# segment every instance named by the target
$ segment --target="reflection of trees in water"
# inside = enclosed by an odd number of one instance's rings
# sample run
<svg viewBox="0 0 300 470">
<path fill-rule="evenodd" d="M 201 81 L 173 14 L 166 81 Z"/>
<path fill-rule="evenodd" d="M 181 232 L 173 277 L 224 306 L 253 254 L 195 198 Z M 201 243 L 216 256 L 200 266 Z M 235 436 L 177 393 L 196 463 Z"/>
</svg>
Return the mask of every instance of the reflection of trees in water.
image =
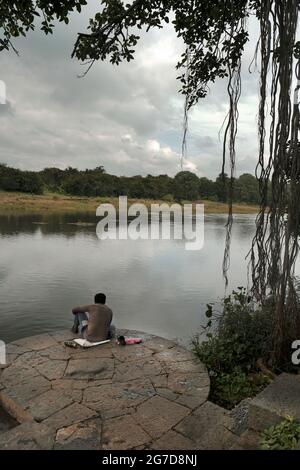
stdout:
<svg viewBox="0 0 300 470">
<path fill-rule="evenodd" d="M 242 218 L 238 216 L 237 216 L 234 221 L 233 232 L 234 236 L 238 238 L 239 239 L 243 239 L 247 238 L 247 240 L 254 235 L 255 231 L 255 215 L 252 214 Z M 250 245 L 249 248 L 250 250 Z"/>
<path fill-rule="evenodd" d="M 249 238 L 249 236 L 254 234 L 255 228 L 255 214 L 248 214 L 242 215 L 238 214 L 234 215 L 233 234 L 236 238 L 241 239 Z M 221 237 L 219 238 L 224 238 L 225 230 L 228 216 L 224 214 L 220 214 L 218 215 L 209 215 L 205 217 L 205 223 L 209 228 L 210 231 L 213 231 Z"/>
<path fill-rule="evenodd" d="M 57 234 L 70 238 L 75 236 L 80 232 L 86 232 L 96 237 L 96 224 L 98 220 L 94 214 L 78 212 L 79 213 L 59 214 L 36 214 L 10 215 L 0 216 L 0 234 L 3 235 L 30 234 L 41 233 L 44 235 L 52 235 Z M 83 223 L 83 225 L 74 225 L 79 222 Z M 94 224 L 92 225 L 84 225 L 85 224 Z"/>
<path fill-rule="evenodd" d="M 0 216 L 0 235 L 5 236 L 10 236 L 20 234 L 31 234 L 40 233 L 45 236 L 50 235 L 59 235 L 68 238 L 74 237 L 80 233 L 84 233 L 96 238 L 96 226 L 100 218 L 93 214 L 84 212 L 76 213 L 52 214 L 36 214 L 10 215 Z M 234 236 L 241 240 L 249 237 L 249 233 L 253 232 L 255 227 L 254 222 L 254 216 L 248 215 L 243 217 L 239 216 L 235 216 L 234 232 Z M 226 218 L 226 215 L 210 215 L 205 217 L 205 223 L 210 233 L 213 232 L 215 238 L 220 241 L 224 239 Z M 193 228 L 195 231 L 195 221 L 193 221 Z M 173 218 L 171 214 L 171 223 L 173 223 Z M 151 222 L 150 215 L 148 221 Z M 133 219 L 128 217 L 128 221 Z"/>
</svg>

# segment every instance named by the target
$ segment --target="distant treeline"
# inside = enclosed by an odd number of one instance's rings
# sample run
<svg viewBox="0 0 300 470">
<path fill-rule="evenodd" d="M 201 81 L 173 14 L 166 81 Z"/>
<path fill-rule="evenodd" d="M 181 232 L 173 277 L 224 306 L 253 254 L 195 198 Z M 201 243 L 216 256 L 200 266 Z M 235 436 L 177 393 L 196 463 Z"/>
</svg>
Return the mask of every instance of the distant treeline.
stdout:
<svg viewBox="0 0 300 470">
<path fill-rule="evenodd" d="M 81 171 L 70 167 L 64 170 L 56 168 L 47 168 L 38 172 L 24 171 L 9 167 L 4 164 L 0 164 L 0 190 L 17 191 L 35 194 L 41 194 L 46 191 L 57 192 L 77 196 L 87 196 L 91 197 L 104 196 L 115 196 L 126 195 L 131 198 L 158 199 L 169 201 L 195 200 L 204 199 L 226 202 L 228 198 L 229 178 L 219 176 L 213 181 L 205 177 L 199 177 L 190 171 L 181 171 L 173 178 L 167 175 L 154 176 L 150 175 L 143 177 L 138 175 L 130 177 L 109 175 L 102 166 L 92 169 L 88 169 Z M 234 201 L 252 204 L 259 204 L 258 182 L 252 174 L 244 174 L 234 180 Z"/>
</svg>

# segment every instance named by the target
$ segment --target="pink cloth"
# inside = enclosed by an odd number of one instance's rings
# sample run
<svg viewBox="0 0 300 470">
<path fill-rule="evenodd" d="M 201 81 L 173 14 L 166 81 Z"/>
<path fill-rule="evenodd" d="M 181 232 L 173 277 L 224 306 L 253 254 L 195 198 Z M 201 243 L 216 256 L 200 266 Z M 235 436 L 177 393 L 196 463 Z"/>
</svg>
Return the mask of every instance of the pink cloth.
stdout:
<svg viewBox="0 0 300 470">
<path fill-rule="evenodd" d="M 130 345 L 134 344 L 138 344 L 142 342 L 142 339 L 140 338 L 126 338 L 125 336 L 125 340 L 126 344 Z"/>
</svg>

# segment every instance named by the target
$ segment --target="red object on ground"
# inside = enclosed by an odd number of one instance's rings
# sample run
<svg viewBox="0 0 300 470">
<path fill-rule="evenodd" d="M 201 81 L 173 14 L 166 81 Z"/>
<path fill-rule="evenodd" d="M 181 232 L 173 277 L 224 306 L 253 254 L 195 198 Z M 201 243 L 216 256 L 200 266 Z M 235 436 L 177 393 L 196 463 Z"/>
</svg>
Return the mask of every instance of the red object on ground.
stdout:
<svg viewBox="0 0 300 470">
<path fill-rule="evenodd" d="M 118 344 L 123 346 L 128 345 L 138 344 L 142 342 L 142 339 L 140 338 L 131 338 L 125 337 L 122 335 L 117 338 L 117 342 Z"/>
<path fill-rule="evenodd" d="M 140 338 L 126 338 L 125 336 L 125 340 L 126 344 L 130 345 L 133 344 L 138 344 L 142 342 L 142 339 Z"/>
</svg>

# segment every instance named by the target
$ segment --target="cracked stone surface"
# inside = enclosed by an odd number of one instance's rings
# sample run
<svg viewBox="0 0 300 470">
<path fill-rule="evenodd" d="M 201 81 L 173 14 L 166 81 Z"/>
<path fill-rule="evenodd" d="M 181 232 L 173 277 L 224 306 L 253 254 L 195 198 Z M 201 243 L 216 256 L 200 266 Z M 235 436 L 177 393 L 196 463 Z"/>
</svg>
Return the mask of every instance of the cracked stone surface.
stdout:
<svg viewBox="0 0 300 470">
<path fill-rule="evenodd" d="M 155 396 L 137 407 L 137 414 L 136 418 L 143 428 L 149 433 L 151 437 L 156 438 L 160 437 L 171 429 L 186 416 L 190 414 L 190 410 L 187 408 L 161 396 Z"/>
<path fill-rule="evenodd" d="M 49 390 L 49 391 L 32 399 L 27 403 L 27 407 L 28 411 L 36 421 L 40 422 L 54 414 L 64 408 L 65 408 L 73 402 L 72 398 L 60 391 L 54 390 Z"/>
<path fill-rule="evenodd" d="M 103 438 L 103 449 L 108 450 L 126 450 L 131 449 L 147 444 L 151 439 L 150 437 L 134 419 L 131 415 L 124 415 L 126 416 L 117 417 L 108 421 L 104 427 Z"/>
<path fill-rule="evenodd" d="M 120 330 L 116 333 L 142 337 L 143 343 L 138 345 L 120 346 L 114 341 L 88 350 L 67 348 L 63 342 L 74 337 L 71 332 L 61 331 L 18 340 L 8 345 L 9 363 L 0 376 L 0 401 L 9 403 L 19 424 L 14 428 L 0 434 L 0 449 L 160 449 L 198 449 L 205 448 L 200 438 L 206 423 L 210 423 L 215 417 L 215 410 L 206 407 L 209 390 L 209 379 L 206 369 L 191 353 L 173 341 L 137 331 Z M 226 428 L 225 439 L 222 433 L 223 420 L 218 420 L 222 441 L 230 438 L 230 431 Z M 208 413 L 210 417 L 203 418 Z"/>
<path fill-rule="evenodd" d="M 54 450 L 95 450 L 99 449 L 99 442 L 101 442 L 101 421 L 98 417 L 97 419 L 92 419 L 85 422 L 80 422 L 70 426 L 61 429 L 57 432 L 55 441 Z"/>
<path fill-rule="evenodd" d="M 26 422 L 0 435 L 0 450 L 47 450 L 53 447 L 54 438 L 54 434 L 48 427 L 38 423 L 34 422 Z"/>
</svg>

